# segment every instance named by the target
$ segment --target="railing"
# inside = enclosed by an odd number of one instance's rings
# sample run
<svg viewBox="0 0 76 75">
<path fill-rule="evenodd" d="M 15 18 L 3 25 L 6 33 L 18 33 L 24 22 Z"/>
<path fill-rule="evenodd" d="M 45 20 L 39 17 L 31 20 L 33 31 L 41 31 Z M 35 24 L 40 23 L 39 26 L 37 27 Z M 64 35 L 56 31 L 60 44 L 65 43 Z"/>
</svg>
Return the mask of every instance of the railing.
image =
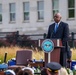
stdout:
<svg viewBox="0 0 76 75">
<path fill-rule="evenodd" d="M 38 42 L 37 43 L 38 39 L 45 39 L 46 37 L 48 35 L 45 33 L 44 34 L 32 34 L 32 35 L 19 35 L 19 32 L 17 31 L 17 32 L 0 32 L 0 41 L 2 39 L 5 40 L 5 39 L 8 39 L 8 41 L 11 40 L 12 42 L 15 41 L 16 44 L 22 43 L 21 42 L 28 42 L 27 40 L 30 40 L 34 42 L 35 41 L 37 45 Z M 76 47 L 76 33 L 75 32 L 72 32 L 69 34 L 70 39 L 69 39 L 69 45 L 70 45 L 70 47 L 74 48 L 74 47 Z M 30 41 L 29 42 L 30 42 Z"/>
<path fill-rule="evenodd" d="M 75 32 L 71 32 L 69 35 L 69 44 L 71 48 L 72 48 L 76 47 L 76 33 Z M 37 39 L 35 40 L 41 39 L 45 39 L 47 35 L 46 33 L 42 34 L 38 34 L 30 35 L 26 35 L 24 36 L 28 36 L 33 40 Z M 33 38 L 32 39 L 32 37 L 33 37 Z"/>
</svg>

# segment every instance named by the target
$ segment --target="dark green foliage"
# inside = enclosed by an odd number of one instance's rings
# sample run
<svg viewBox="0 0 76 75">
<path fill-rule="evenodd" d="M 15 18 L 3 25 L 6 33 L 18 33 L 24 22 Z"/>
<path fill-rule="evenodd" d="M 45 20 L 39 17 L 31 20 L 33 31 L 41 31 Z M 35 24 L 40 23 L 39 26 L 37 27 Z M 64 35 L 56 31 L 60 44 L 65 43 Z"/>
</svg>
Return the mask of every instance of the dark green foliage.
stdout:
<svg viewBox="0 0 76 75">
<path fill-rule="evenodd" d="M 10 42 L 9 44 L 6 40 L 0 40 L 0 47 L 5 46 L 3 47 L 10 46 Z"/>
</svg>

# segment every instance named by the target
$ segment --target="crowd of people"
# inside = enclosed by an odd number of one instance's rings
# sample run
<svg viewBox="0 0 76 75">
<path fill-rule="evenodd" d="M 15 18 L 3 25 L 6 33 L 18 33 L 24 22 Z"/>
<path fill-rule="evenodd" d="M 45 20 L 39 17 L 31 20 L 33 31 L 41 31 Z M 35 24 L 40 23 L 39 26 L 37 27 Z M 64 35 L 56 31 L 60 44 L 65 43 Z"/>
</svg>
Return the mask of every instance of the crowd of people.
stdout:
<svg viewBox="0 0 76 75">
<path fill-rule="evenodd" d="M 59 63 L 55 62 L 52 62 L 48 63 L 45 65 L 46 66 L 41 69 L 41 73 L 38 75 L 69 75 L 66 69 L 62 67 Z M 9 69 L 5 71 L 5 75 L 35 75 L 34 71 L 35 70 L 30 67 L 26 67 L 22 68 L 19 67 L 13 70 Z M 73 73 L 70 74 L 73 75 Z"/>
</svg>

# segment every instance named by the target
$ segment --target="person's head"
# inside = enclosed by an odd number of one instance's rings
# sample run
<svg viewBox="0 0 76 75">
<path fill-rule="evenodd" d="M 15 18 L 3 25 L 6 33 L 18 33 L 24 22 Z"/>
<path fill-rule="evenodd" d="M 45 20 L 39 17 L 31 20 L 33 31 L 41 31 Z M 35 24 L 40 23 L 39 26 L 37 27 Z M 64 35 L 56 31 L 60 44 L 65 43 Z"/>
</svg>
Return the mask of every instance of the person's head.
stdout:
<svg viewBox="0 0 76 75">
<path fill-rule="evenodd" d="M 19 71 L 17 75 L 34 75 L 34 70 L 33 69 L 29 67 L 24 67 L 26 68 L 21 68 L 23 69 Z"/>
<path fill-rule="evenodd" d="M 5 75 L 16 75 L 14 71 L 12 70 L 7 70 L 3 73 L 5 73 Z"/>
<path fill-rule="evenodd" d="M 47 68 L 43 68 L 41 71 L 41 75 L 48 75 L 47 72 Z"/>
<path fill-rule="evenodd" d="M 61 65 L 59 63 L 55 62 L 51 62 L 47 64 L 46 63 L 47 73 L 49 75 L 58 75 L 58 71 L 61 69 Z"/>
<path fill-rule="evenodd" d="M 21 70 L 19 70 L 17 74 L 18 75 L 23 75 L 23 71 Z"/>
<path fill-rule="evenodd" d="M 15 74 L 17 74 L 21 69 L 21 67 L 18 67 L 14 69 Z"/>
<path fill-rule="evenodd" d="M 59 75 L 68 75 L 68 73 L 66 69 L 65 68 L 61 68 L 59 71 Z"/>
<path fill-rule="evenodd" d="M 61 14 L 60 13 L 56 13 L 54 16 L 54 20 L 57 24 L 61 19 Z"/>
<path fill-rule="evenodd" d="M 23 73 L 23 75 L 34 75 L 31 70 L 27 69 L 25 69 Z"/>
</svg>

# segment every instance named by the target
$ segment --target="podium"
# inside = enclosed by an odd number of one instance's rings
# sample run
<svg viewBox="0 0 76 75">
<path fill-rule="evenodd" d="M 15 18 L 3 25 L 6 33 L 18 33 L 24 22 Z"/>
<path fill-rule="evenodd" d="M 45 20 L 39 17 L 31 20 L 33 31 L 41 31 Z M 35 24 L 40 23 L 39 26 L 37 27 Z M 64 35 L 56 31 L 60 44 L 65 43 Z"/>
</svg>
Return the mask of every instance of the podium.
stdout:
<svg viewBox="0 0 76 75">
<path fill-rule="evenodd" d="M 60 51 L 63 46 L 62 45 L 62 41 L 59 39 L 51 39 L 54 44 L 54 49 L 51 53 L 50 51 L 50 62 L 56 62 L 60 63 Z M 48 58 L 49 54 L 48 56 L 49 53 L 44 52 L 45 57 L 44 55 L 45 64 L 48 63 L 48 62 L 49 58 L 48 60 L 49 56 Z M 39 42 L 39 46 L 41 46 L 42 42 L 46 39 L 40 39 Z"/>
</svg>

